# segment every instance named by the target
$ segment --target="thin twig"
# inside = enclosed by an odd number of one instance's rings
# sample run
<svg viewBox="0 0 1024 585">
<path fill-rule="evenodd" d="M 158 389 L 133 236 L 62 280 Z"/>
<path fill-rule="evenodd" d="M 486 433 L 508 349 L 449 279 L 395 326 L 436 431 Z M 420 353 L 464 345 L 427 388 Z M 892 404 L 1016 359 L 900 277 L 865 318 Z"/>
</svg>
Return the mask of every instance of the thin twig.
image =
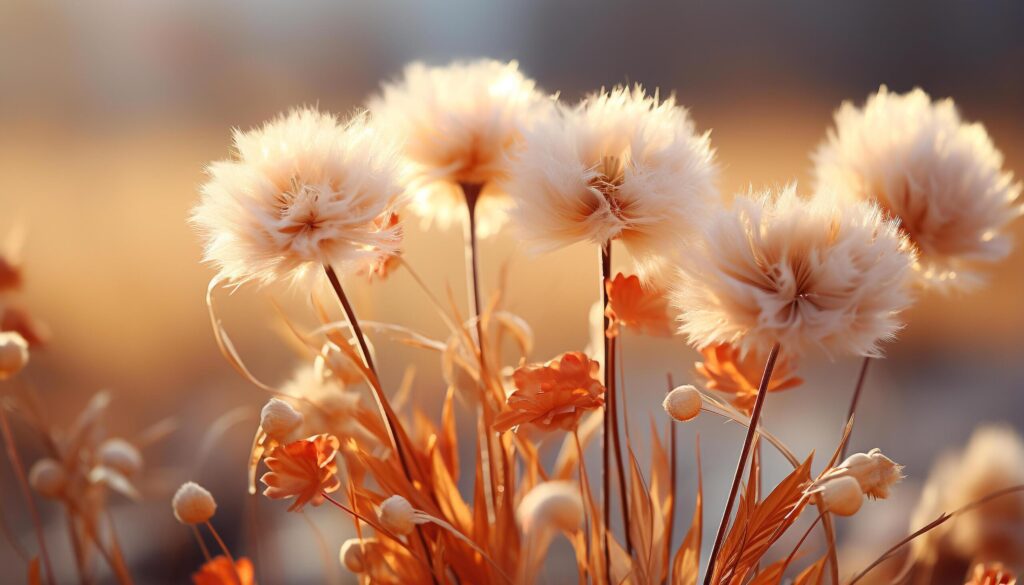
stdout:
<svg viewBox="0 0 1024 585">
<path fill-rule="evenodd" d="M 618 383 L 625 367 L 620 368 L 622 351 L 618 349 L 617 338 L 610 338 L 609 343 L 610 352 L 609 359 L 613 365 L 610 369 L 611 375 L 615 382 L 609 388 L 608 402 L 610 403 L 612 443 L 616 466 L 621 510 L 623 522 L 627 554 L 632 554 L 632 543 L 630 531 L 631 524 L 626 479 L 626 468 L 623 461 L 622 443 L 620 433 L 618 402 L 618 388 L 622 387 Z M 628 427 L 628 412 L 624 396 L 622 400 L 623 412 L 623 420 L 626 427 L 626 438 L 627 444 L 631 444 Z"/>
<path fill-rule="evenodd" d="M 759 387 L 747 432 L 739 458 L 723 516 L 718 528 L 716 537 L 705 575 L 704 585 L 711 585 L 716 561 L 719 554 L 739 487 L 742 479 L 762 410 L 771 376 L 776 363 L 781 344 L 777 342 L 771 348 Z"/>
<path fill-rule="evenodd" d="M 211 533 L 224 555 L 230 563 L 232 568 L 232 573 L 239 585 L 242 585 L 241 575 L 238 572 L 236 563 L 234 557 L 230 552 L 225 543 L 222 539 L 219 534 L 211 523 L 208 520 L 205 524 L 207 528 Z"/>
<path fill-rule="evenodd" d="M 851 400 L 846 419 L 847 424 L 854 416 L 858 407 L 868 368 L 872 357 L 866 356 L 863 360 L 859 373 L 857 381 Z M 847 440 L 840 452 L 840 460 L 844 460 L 848 450 L 849 441 Z"/>
<path fill-rule="evenodd" d="M 610 405 L 606 403 L 603 413 L 602 458 L 602 497 L 604 532 L 604 554 L 605 574 L 610 583 L 611 560 L 610 555 L 611 510 L 610 477 L 610 456 L 612 416 Z M 603 345 L 603 357 L 604 383 L 608 397 L 612 396 L 612 384 L 614 380 L 610 358 L 611 351 L 610 340 L 606 334 L 610 323 L 606 312 L 608 301 L 606 282 L 611 276 L 611 243 L 609 242 L 601 246 L 599 254 L 600 276 L 599 288 L 603 325 L 602 331 Z"/>
</svg>

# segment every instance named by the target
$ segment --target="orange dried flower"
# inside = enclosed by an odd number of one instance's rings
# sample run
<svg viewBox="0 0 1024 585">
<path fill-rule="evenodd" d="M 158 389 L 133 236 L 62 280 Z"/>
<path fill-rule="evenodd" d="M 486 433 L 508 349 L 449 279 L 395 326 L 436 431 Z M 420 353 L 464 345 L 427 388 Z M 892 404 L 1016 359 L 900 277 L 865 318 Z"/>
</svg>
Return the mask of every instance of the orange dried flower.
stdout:
<svg viewBox="0 0 1024 585">
<path fill-rule="evenodd" d="M 695 363 L 698 374 L 707 379 L 706 388 L 731 395 L 731 404 L 743 411 L 748 412 L 753 408 L 766 359 L 757 353 L 751 352 L 743 355 L 737 347 L 726 344 L 707 346 L 701 352 L 705 361 Z M 780 354 L 768 387 L 769 392 L 780 391 L 798 386 L 803 383 L 802 379 L 795 375 L 796 362 L 790 355 Z"/>
<path fill-rule="evenodd" d="M 311 503 L 315 506 L 320 505 L 324 499 L 322 494 L 336 491 L 340 486 L 335 459 L 339 446 L 339 441 L 335 436 L 328 434 L 321 434 L 309 438 L 278 446 L 271 450 L 264 460 L 270 471 L 264 474 L 260 480 L 268 486 L 263 493 L 268 497 L 274 499 L 297 498 L 287 511 L 299 511 L 306 503 Z"/>
<path fill-rule="evenodd" d="M 521 424 L 531 423 L 544 430 L 561 429 L 568 430 L 574 427 L 584 411 L 602 406 L 605 389 L 602 383 L 596 379 L 600 366 L 598 362 L 590 359 L 582 352 L 568 352 L 544 364 L 532 364 L 517 368 L 512 377 L 516 389 L 507 399 L 507 409 L 496 417 L 494 428 L 501 433 Z"/>
<path fill-rule="evenodd" d="M 1006 570 L 1004 566 L 1000 563 L 982 564 L 980 563 L 974 566 L 970 579 L 965 585 L 1015 585 L 1017 581 L 1016 576 L 1012 573 Z"/>
<path fill-rule="evenodd" d="M 663 292 L 655 289 L 646 289 L 641 286 L 640 280 L 636 275 L 626 276 L 619 272 L 613 280 L 606 281 L 605 285 L 609 300 L 605 313 L 609 320 L 609 328 L 605 335 L 612 337 L 618 336 L 618 326 L 621 325 L 634 329 L 638 332 L 658 336 L 669 336 L 673 333 L 670 324 L 667 299 Z"/>
<path fill-rule="evenodd" d="M 253 564 L 248 558 L 242 557 L 237 560 L 233 568 L 231 560 L 220 554 L 204 564 L 197 573 L 193 573 L 192 578 L 193 585 L 256 585 Z"/>
</svg>

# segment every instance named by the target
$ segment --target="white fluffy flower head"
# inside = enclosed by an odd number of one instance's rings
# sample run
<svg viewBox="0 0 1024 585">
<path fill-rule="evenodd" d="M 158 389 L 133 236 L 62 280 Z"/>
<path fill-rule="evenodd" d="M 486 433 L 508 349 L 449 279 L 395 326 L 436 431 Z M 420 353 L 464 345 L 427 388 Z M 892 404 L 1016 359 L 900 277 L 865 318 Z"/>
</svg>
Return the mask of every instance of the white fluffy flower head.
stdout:
<svg viewBox="0 0 1024 585">
<path fill-rule="evenodd" d="M 672 293 L 674 305 L 680 310 L 681 330 L 697 348 L 722 343 L 737 345 L 744 351 L 759 350 L 778 342 L 791 353 L 817 347 L 831 353 L 878 355 L 879 343 L 893 337 L 901 325 L 897 314 L 911 303 L 908 282 L 915 257 L 893 221 L 885 220 L 875 205 L 820 194 L 805 200 L 798 195 L 794 184 L 777 191 L 738 197 L 730 208 L 722 208 L 710 216 L 702 239 L 689 249 Z"/>
<path fill-rule="evenodd" d="M 381 94 L 371 99 L 369 104 L 376 126 L 402 146 L 410 168 L 408 177 L 413 195 L 410 208 L 428 222 L 435 221 L 443 228 L 464 217 L 466 204 L 460 185 L 483 185 L 480 201 L 478 232 L 482 235 L 494 234 L 504 221 L 509 203 L 498 182 L 506 176 L 508 155 L 521 139 L 523 130 L 550 106 L 551 100 L 536 90 L 535 83 L 520 72 L 517 63 L 483 60 L 455 62 L 443 67 L 431 67 L 418 62 L 407 65 L 400 80 L 384 85 Z"/>
<path fill-rule="evenodd" d="M 514 214 L 524 236 L 542 250 L 550 250 L 584 241 L 604 245 L 617 238 L 623 242 L 643 269 L 652 267 L 661 255 L 677 248 L 699 222 L 708 206 L 719 198 L 716 186 L 717 169 L 708 133 L 697 134 L 688 114 L 671 97 L 663 101 L 638 87 L 622 87 L 590 95 L 574 108 L 561 107 L 526 133 L 523 147 L 513 162 L 507 188 L 517 206 Z"/>
<path fill-rule="evenodd" d="M 887 214 L 900 220 L 901 227 L 919 251 L 918 278 L 923 285 L 938 285 L 942 290 L 976 285 L 980 280 L 975 263 L 999 261 L 1009 253 L 1012 243 L 1005 227 L 1022 213 L 1018 199 L 1022 189 L 1009 172 L 1003 172 L 1003 158 L 981 124 L 963 122 L 951 98 L 934 102 L 919 88 L 905 94 L 893 94 L 884 85 L 860 108 L 845 102 L 835 114 L 835 126 L 815 155 L 817 184 L 851 198 L 877 201 Z"/>
<path fill-rule="evenodd" d="M 400 160 L 391 147 L 367 123 L 367 115 L 357 115 L 341 126 L 334 116 L 309 108 L 297 109 L 249 132 L 234 131 L 235 157 L 209 165 L 210 180 L 201 188 L 201 201 L 193 210 L 191 220 L 205 239 L 205 260 L 218 268 L 221 276 L 236 284 L 252 280 L 261 282 L 300 277 L 315 265 L 330 264 L 338 268 L 397 252 L 400 235 L 398 227 L 385 227 L 402 195 Z"/>
</svg>

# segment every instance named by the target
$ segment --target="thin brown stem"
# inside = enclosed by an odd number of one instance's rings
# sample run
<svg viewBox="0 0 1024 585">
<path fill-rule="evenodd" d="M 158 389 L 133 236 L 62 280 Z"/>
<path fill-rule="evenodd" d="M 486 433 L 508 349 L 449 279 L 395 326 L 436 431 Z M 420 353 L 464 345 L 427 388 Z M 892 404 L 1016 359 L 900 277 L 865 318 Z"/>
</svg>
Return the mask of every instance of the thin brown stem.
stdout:
<svg viewBox="0 0 1024 585">
<path fill-rule="evenodd" d="M 198 526 L 193 524 L 191 527 L 195 538 L 207 563 L 212 562 L 212 558 L 210 553 L 198 529 Z"/>
<path fill-rule="evenodd" d="M 677 456 L 677 434 L 676 425 L 669 419 L 669 463 L 670 467 L 669 474 L 669 486 L 670 504 L 666 513 L 668 520 L 664 561 L 666 567 L 670 566 L 675 523 L 675 511 L 677 499 L 677 477 L 678 473 Z M 672 375 L 670 371 L 667 375 L 667 392 L 671 392 L 675 387 Z"/>
<path fill-rule="evenodd" d="M 237 570 L 237 566 L 234 558 L 219 534 L 211 523 L 208 520 L 205 524 L 207 528 L 211 533 L 225 557 L 227 558 L 231 565 L 232 569 L 232 573 L 239 584 L 240 585 L 242 584 L 241 578 Z"/>
<path fill-rule="evenodd" d="M 855 387 L 848 410 L 846 421 L 847 424 L 854 416 L 858 407 L 868 368 L 871 361 L 871 357 L 866 356 L 863 360 Z M 841 450 L 839 458 L 841 462 L 845 457 L 847 453 L 849 445 L 849 440 L 847 440 Z"/>
<path fill-rule="evenodd" d="M 610 338 L 609 343 L 609 358 L 612 365 L 610 369 L 612 379 L 614 383 L 609 388 L 608 400 L 611 406 L 611 423 L 613 450 L 615 457 L 621 510 L 623 521 L 626 549 L 628 554 L 632 554 L 632 543 L 630 529 L 630 514 L 626 481 L 626 468 L 623 461 L 619 420 L 620 420 L 618 406 L 619 400 L 618 393 L 620 378 L 624 368 L 619 369 L 622 352 L 617 343 L 617 338 Z M 626 425 L 626 433 L 627 443 L 631 445 L 628 429 L 628 413 L 624 396 L 622 400 L 623 410 L 623 419 Z"/>
<path fill-rule="evenodd" d="M 44 536 L 42 521 L 37 507 L 34 501 L 24 468 L 15 445 L 4 406 L 0 404 L 0 432 L 2 432 L 6 447 L 6 451 L 23 496 L 27 503 L 38 541 L 40 552 L 47 575 L 47 582 L 53 584 L 55 578 Z"/>
<path fill-rule="evenodd" d="M 758 391 L 747 432 L 741 451 L 725 508 L 717 532 L 711 555 L 709 559 L 704 581 L 704 585 L 711 585 L 715 570 L 715 566 L 729 522 L 730 517 L 749 456 L 765 399 L 773 370 L 775 366 L 780 349 L 780 343 L 775 343 L 771 348 L 759 386 Z"/>
<path fill-rule="evenodd" d="M 611 506 L 610 457 L 612 416 L 610 404 L 606 404 L 603 413 L 602 456 L 602 495 L 604 534 L 604 553 L 605 574 L 610 583 L 611 558 L 610 560 Z M 606 283 L 611 277 L 611 242 L 606 242 L 600 249 L 600 288 L 599 297 L 601 304 L 603 326 L 602 330 L 604 383 L 609 400 L 611 396 L 611 386 L 614 380 L 611 362 L 611 349 L 610 340 L 607 336 L 609 325 L 609 319 L 606 313 L 608 298 Z"/>
</svg>

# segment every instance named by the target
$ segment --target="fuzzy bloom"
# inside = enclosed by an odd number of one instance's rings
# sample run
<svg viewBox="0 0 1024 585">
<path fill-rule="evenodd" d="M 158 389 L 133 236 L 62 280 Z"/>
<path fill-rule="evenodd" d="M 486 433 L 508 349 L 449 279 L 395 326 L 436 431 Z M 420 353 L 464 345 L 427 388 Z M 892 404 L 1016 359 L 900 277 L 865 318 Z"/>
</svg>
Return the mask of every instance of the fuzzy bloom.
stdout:
<svg viewBox="0 0 1024 585">
<path fill-rule="evenodd" d="M 840 516 L 851 516 L 857 513 L 863 504 L 864 494 L 856 478 L 849 476 L 836 476 L 825 481 L 819 486 L 825 510 Z"/>
<path fill-rule="evenodd" d="M 1018 201 L 1022 186 L 1003 168 L 1003 158 L 981 124 L 963 122 L 951 98 L 934 102 L 919 88 L 905 94 L 893 94 L 884 85 L 860 108 L 845 102 L 835 114 L 835 127 L 815 154 L 817 185 L 852 199 L 876 201 L 887 214 L 900 220 L 900 227 L 919 251 L 918 274 L 922 283 L 944 288 L 978 284 L 977 262 L 999 261 L 1009 253 L 1012 243 L 1006 226 L 1021 214 L 1022 208 Z"/>
<path fill-rule="evenodd" d="M 695 418 L 700 414 L 703 403 L 700 393 L 693 385 L 684 385 L 675 388 L 666 395 L 662 405 L 665 411 L 674 419 L 681 422 L 689 421 Z"/>
<path fill-rule="evenodd" d="M 367 115 L 357 115 L 341 126 L 334 116 L 307 107 L 293 111 L 249 132 L 235 131 L 234 146 L 237 155 L 232 159 L 213 163 L 208 170 L 210 178 L 202 188 L 200 202 L 192 211 L 191 221 L 205 239 L 204 259 L 218 268 L 221 276 L 235 283 L 299 278 L 309 270 L 325 264 L 350 268 L 398 250 L 398 230 L 386 221 L 402 198 L 403 190 L 400 184 L 400 159 L 374 129 L 367 125 Z"/>
<path fill-rule="evenodd" d="M 0 331 L 0 380 L 8 379 L 18 374 L 27 364 L 29 360 L 29 347 L 28 343 L 19 333 L 12 331 Z"/>
<path fill-rule="evenodd" d="M 508 197 L 498 184 L 507 176 L 508 156 L 521 140 L 523 131 L 550 107 L 551 100 L 536 90 L 535 83 L 520 72 L 516 62 L 502 63 L 491 59 L 465 62 L 455 62 L 444 67 L 431 67 L 419 62 L 406 66 L 401 79 L 384 85 L 381 94 L 371 99 L 369 105 L 375 125 L 400 145 L 410 168 L 408 179 L 413 198 L 409 208 L 429 222 L 435 221 L 443 228 L 464 217 L 467 207 L 461 185 L 483 186 L 478 203 L 478 233 L 483 236 L 494 233 L 504 223 L 509 205 Z"/>
<path fill-rule="evenodd" d="M 605 389 L 602 383 L 596 379 L 600 364 L 579 352 L 568 352 L 544 364 L 530 364 L 516 369 L 512 376 L 516 390 L 507 398 L 507 409 L 497 415 L 493 429 L 503 432 L 522 424 L 530 423 L 544 430 L 562 429 L 571 430 L 585 411 L 602 406 Z"/>
<path fill-rule="evenodd" d="M 278 398 L 271 398 L 261 410 L 261 417 L 260 426 L 269 437 L 279 441 L 284 441 L 304 423 L 304 416 L 287 402 Z"/>
<path fill-rule="evenodd" d="M 381 503 L 379 515 L 380 522 L 383 527 L 399 536 L 410 534 L 414 530 L 417 523 L 416 511 L 407 499 L 399 495 L 392 495 Z"/>
<path fill-rule="evenodd" d="M 186 482 L 177 491 L 172 500 L 172 506 L 176 519 L 183 524 L 191 525 L 204 523 L 209 521 L 216 511 L 217 505 L 211 493 L 199 485 L 193 482 Z"/>
<path fill-rule="evenodd" d="M 263 492 L 265 496 L 274 499 L 283 499 L 296 498 L 287 511 L 300 511 L 307 502 L 317 506 L 324 502 L 324 493 L 331 493 L 340 488 L 340 482 L 337 476 L 338 467 L 335 459 L 339 446 L 338 438 L 328 434 L 322 434 L 276 447 L 269 452 L 264 461 L 270 471 L 264 474 L 260 480 L 268 487 Z"/>
<path fill-rule="evenodd" d="M 668 310 L 668 300 L 663 291 L 652 287 L 643 287 L 638 277 L 634 275 L 627 277 L 620 272 L 615 278 L 605 283 L 609 301 L 605 314 L 610 322 L 607 334 L 610 338 L 618 335 L 619 325 L 654 336 L 671 336 L 672 330 Z"/>
<path fill-rule="evenodd" d="M 35 462 L 29 471 L 28 480 L 31 487 L 42 496 L 49 499 L 61 498 L 68 483 L 68 476 L 63 466 L 57 461 L 45 457 Z"/>
<path fill-rule="evenodd" d="M 524 496 L 516 511 L 518 521 L 524 533 L 528 534 L 548 526 L 571 533 L 579 530 L 583 523 L 584 515 L 584 508 L 579 485 L 568 481 L 547 481 L 537 485 Z"/>
<path fill-rule="evenodd" d="M 885 220 L 877 208 L 864 202 L 846 202 L 824 194 L 805 199 L 797 195 L 795 184 L 778 191 L 736 198 L 731 208 L 720 209 L 709 218 L 703 238 L 688 252 L 673 291 L 673 303 L 680 311 L 681 331 L 698 348 L 725 343 L 737 346 L 741 352 L 762 351 L 778 341 L 791 353 L 817 347 L 829 352 L 877 356 L 880 342 L 893 338 L 901 326 L 898 314 L 912 302 L 907 284 L 912 274 L 913 254 L 893 221 Z"/>
<path fill-rule="evenodd" d="M 964 585 L 1014 585 L 1018 582 L 1016 576 L 1000 563 L 978 563 L 973 568 L 968 580 Z"/>
<path fill-rule="evenodd" d="M 238 558 L 233 567 L 230 559 L 222 555 L 218 555 L 203 565 L 200 570 L 192 575 L 192 585 L 256 585 L 253 563 L 249 559 L 244 557 Z"/>
<path fill-rule="evenodd" d="M 901 481 L 904 477 L 902 473 L 903 466 L 896 463 L 881 453 L 880 449 L 875 448 L 866 453 L 858 453 L 850 456 L 838 466 L 831 471 L 837 474 L 846 475 L 856 479 L 865 495 L 872 498 L 884 499 L 888 498 L 892 486 Z"/>
<path fill-rule="evenodd" d="M 767 357 L 759 352 L 749 352 L 745 354 L 736 347 L 728 344 L 719 344 L 706 347 L 700 351 L 705 361 L 695 363 L 697 373 L 707 380 L 705 387 L 728 395 L 732 404 L 740 410 L 749 413 L 754 405 Z M 784 351 L 777 359 L 773 373 L 767 388 L 768 392 L 775 392 L 799 386 L 804 381 L 795 375 L 797 359 L 791 354 Z"/>
<path fill-rule="evenodd" d="M 136 447 L 122 438 L 112 438 L 102 442 L 97 451 L 97 458 L 103 466 L 116 471 L 127 478 L 132 478 L 140 472 L 143 466 L 143 457 Z"/>
<path fill-rule="evenodd" d="M 367 571 L 367 564 L 366 553 L 369 548 L 376 545 L 377 541 L 374 537 L 362 538 L 351 538 L 345 541 L 342 545 L 339 552 L 339 560 L 344 567 L 353 573 L 359 574 Z"/>
<path fill-rule="evenodd" d="M 647 277 L 667 252 L 676 250 L 700 223 L 708 207 L 718 202 L 716 185 L 717 169 L 708 133 L 698 135 L 685 109 L 677 106 L 673 98 L 663 100 L 646 94 L 642 88 L 619 88 L 591 95 L 575 108 L 561 107 L 526 133 L 525 143 L 513 162 L 507 189 L 516 202 L 515 216 L 523 236 L 543 252 L 583 242 L 605 245 L 619 239 L 638 262 L 642 276 Z"/>
</svg>

